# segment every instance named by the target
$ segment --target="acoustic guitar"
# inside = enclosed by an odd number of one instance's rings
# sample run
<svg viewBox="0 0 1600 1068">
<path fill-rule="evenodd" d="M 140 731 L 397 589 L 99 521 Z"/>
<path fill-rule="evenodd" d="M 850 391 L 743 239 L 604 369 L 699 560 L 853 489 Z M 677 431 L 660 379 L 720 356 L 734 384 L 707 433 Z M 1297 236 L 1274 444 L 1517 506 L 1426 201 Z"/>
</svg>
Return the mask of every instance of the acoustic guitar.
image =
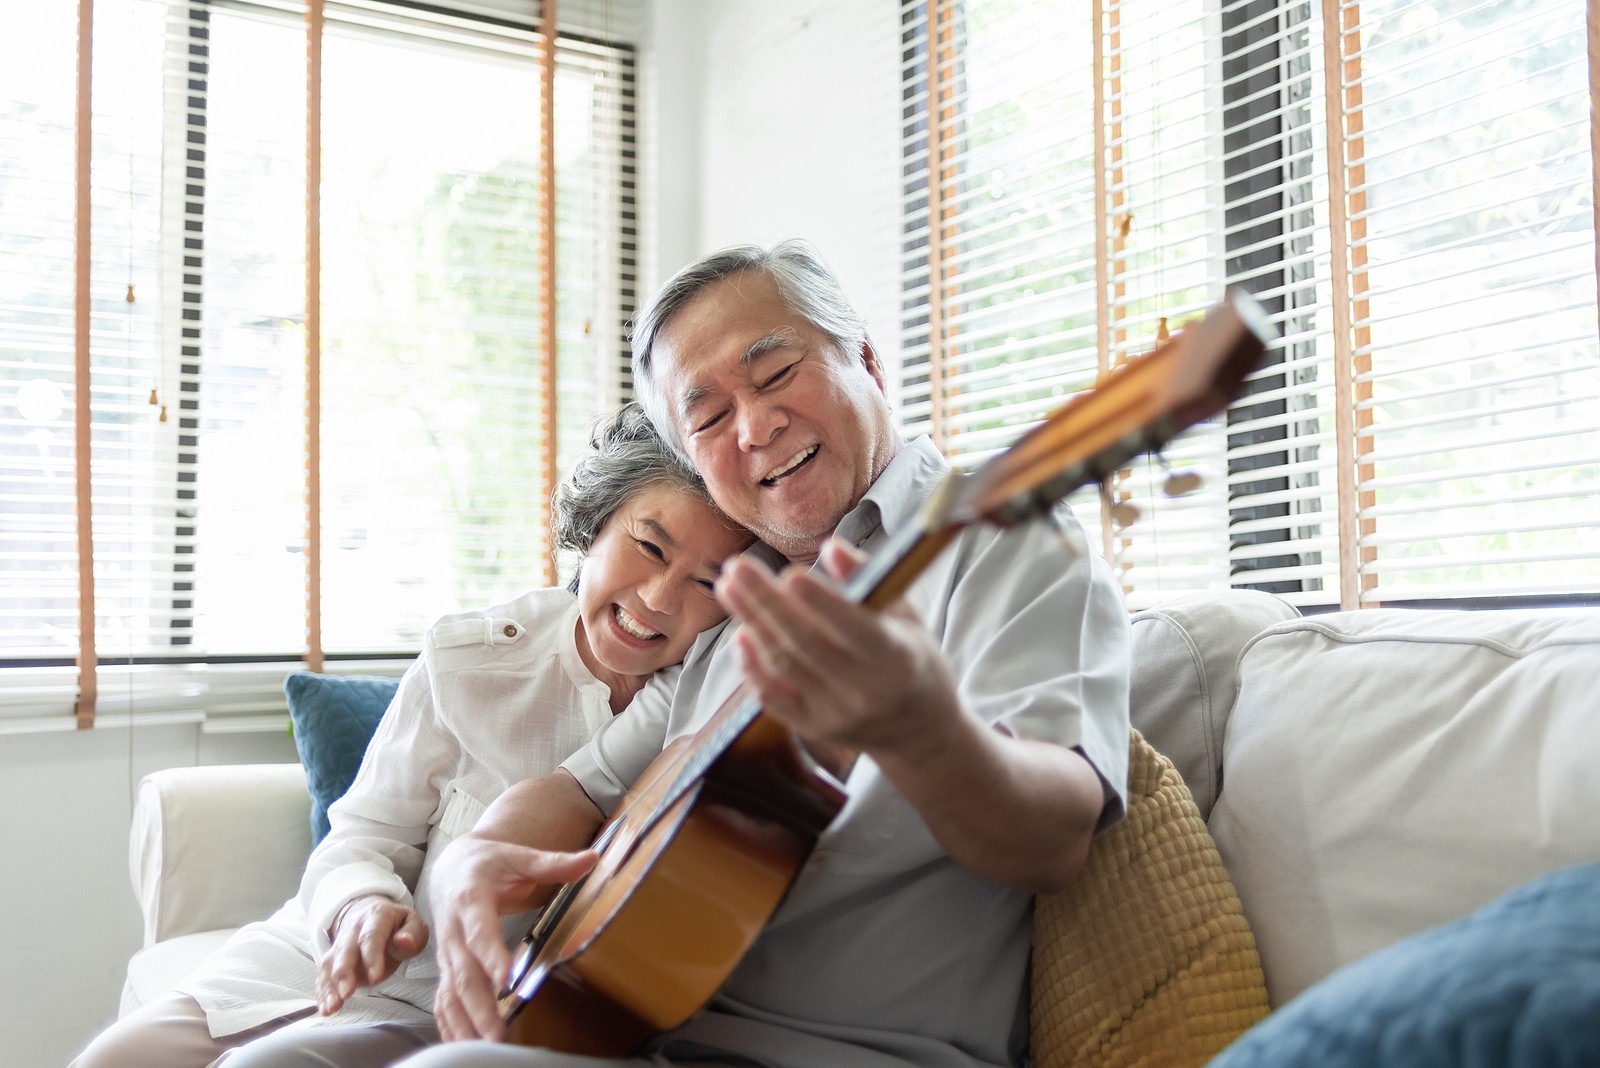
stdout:
<svg viewBox="0 0 1600 1068">
<path fill-rule="evenodd" d="M 526 937 L 499 1003 L 510 1042 L 593 1056 L 628 1057 L 652 1036 L 679 1026 L 704 1007 L 728 977 L 778 907 L 818 839 L 845 801 L 845 790 L 783 725 L 764 713 L 747 687 L 740 687 L 699 731 L 674 743 L 652 763 L 592 845 L 601 858 L 584 880 L 561 887 Z M 1238 392 L 1274 334 L 1258 304 L 1236 293 L 1151 353 L 1131 359 L 971 474 L 952 473 L 930 499 L 923 516 L 871 556 L 846 585 L 847 597 L 879 609 L 893 602 L 964 527 L 983 521 L 1010 525 L 1041 514 L 1080 485 L 1104 480 L 1139 453 L 1160 447 L 1185 428 L 1222 410 Z"/>
</svg>

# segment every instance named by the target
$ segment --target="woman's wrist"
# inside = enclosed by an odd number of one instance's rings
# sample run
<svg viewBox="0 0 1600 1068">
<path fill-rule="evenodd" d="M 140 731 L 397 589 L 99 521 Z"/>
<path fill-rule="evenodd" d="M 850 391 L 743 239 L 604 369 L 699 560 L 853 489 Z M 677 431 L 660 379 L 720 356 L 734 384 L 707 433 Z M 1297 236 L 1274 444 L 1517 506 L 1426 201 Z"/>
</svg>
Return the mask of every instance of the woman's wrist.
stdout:
<svg viewBox="0 0 1600 1068">
<path fill-rule="evenodd" d="M 331 942 L 336 936 L 346 916 L 357 904 L 376 898 L 388 899 L 382 895 L 369 893 L 359 895 L 348 900 L 340 907 L 328 929 L 328 935 Z"/>
</svg>

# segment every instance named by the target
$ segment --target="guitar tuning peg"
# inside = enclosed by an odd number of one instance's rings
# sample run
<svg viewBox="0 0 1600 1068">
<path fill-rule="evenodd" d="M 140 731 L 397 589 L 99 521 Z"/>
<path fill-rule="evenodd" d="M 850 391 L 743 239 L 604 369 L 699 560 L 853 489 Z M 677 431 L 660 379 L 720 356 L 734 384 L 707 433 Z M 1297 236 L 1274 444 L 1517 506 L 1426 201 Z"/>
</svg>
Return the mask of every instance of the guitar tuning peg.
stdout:
<svg viewBox="0 0 1600 1068">
<path fill-rule="evenodd" d="M 1168 475 L 1164 482 L 1163 489 L 1166 496 L 1175 498 L 1185 496 L 1198 490 L 1204 485 L 1204 479 L 1200 474 L 1193 472 L 1175 472 Z"/>
<path fill-rule="evenodd" d="M 1113 522 L 1119 527 L 1125 528 L 1133 525 L 1140 517 L 1140 511 L 1138 507 L 1130 502 L 1122 501 L 1113 505 L 1111 511 Z"/>
</svg>

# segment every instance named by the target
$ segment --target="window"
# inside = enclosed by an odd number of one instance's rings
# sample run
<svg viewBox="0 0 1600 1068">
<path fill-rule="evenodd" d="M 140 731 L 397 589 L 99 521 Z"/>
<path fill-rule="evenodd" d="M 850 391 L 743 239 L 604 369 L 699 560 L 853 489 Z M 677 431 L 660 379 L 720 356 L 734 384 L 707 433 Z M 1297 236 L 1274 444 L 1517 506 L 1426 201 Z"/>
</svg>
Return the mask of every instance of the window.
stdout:
<svg viewBox="0 0 1600 1068">
<path fill-rule="evenodd" d="M 549 107 L 541 57 L 546 41 L 527 4 L 319 3 L 320 210 L 307 231 L 307 12 L 277 0 L 96 0 L 93 11 L 88 338 L 95 651 L 105 712 L 185 709 L 209 718 L 281 711 L 281 676 L 305 657 L 363 670 L 394 670 L 438 614 L 491 604 L 551 579 L 545 514 L 552 473 L 583 447 L 591 419 L 622 400 L 636 258 L 633 36 L 578 7 L 556 45 Z M 75 353 L 75 5 L 19 8 L 0 51 L 0 190 L 8 222 L 0 236 L 0 486 L 8 503 L 0 562 L 7 572 L 0 713 L 48 727 L 74 702 L 80 626 Z M 308 323 L 316 323 L 318 492 L 307 508 Z M 317 301 L 306 299 L 310 238 L 321 262 Z M 554 399 L 543 385 L 553 337 Z M 321 530 L 314 552 L 307 542 L 308 510 Z"/>
<path fill-rule="evenodd" d="M 1074 498 L 1138 609 L 1187 590 L 1240 586 L 1268 590 L 1308 608 L 1422 602 L 1537 602 L 1600 593 L 1600 362 L 1586 5 L 1574 0 L 1501 0 L 1457 6 L 1410 0 L 1282 4 L 1268 0 L 1100 0 L 1089 13 L 1040 0 L 945 0 L 903 5 L 906 190 L 903 412 L 914 429 L 928 429 L 958 465 L 977 465 L 1102 372 L 1147 350 L 1233 286 L 1252 291 L 1276 324 L 1282 339 L 1226 416 L 1191 430 L 1166 449 L 1165 464 L 1205 475 L 1200 493 L 1169 499 L 1161 459 L 1141 458 L 1106 484 L 1107 503 L 1135 506 L 1136 523 L 1084 491 Z"/>
</svg>

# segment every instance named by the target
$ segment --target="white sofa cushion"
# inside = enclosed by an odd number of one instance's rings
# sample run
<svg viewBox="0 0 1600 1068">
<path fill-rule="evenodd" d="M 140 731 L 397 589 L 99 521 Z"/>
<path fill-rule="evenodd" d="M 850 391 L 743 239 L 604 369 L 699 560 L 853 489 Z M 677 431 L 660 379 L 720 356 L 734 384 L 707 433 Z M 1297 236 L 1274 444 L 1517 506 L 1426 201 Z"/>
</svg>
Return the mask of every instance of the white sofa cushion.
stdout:
<svg viewBox="0 0 1600 1068">
<path fill-rule="evenodd" d="M 144 944 L 148 946 L 179 935 L 235 927 L 268 916 L 296 891 L 310 848 L 310 800 L 304 772 L 299 763 L 170 768 L 148 774 L 139 782 L 130 837 L 130 873 L 144 919 Z"/>
<path fill-rule="evenodd" d="M 1225 784 L 1209 825 L 1254 929 L 1274 1006 L 1281 1004 L 1339 966 L 1422 930 L 1467 914 L 1510 888 L 1558 867 L 1600 859 L 1600 611 L 1460 612 L 1379 609 L 1310 618 L 1273 627 L 1255 639 L 1240 659 L 1240 687 L 1224 744 Z"/>
<path fill-rule="evenodd" d="M 149 946 L 135 953 L 129 962 L 118 1017 L 123 1017 L 165 995 L 191 974 L 205 959 L 224 944 L 234 932 L 232 928 L 181 935 Z"/>
<path fill-rule="evenodd" d="M 1268 626 L 1300 617 L 1296 608 L 1276 596 L 1252 590 L 1225 590 L 1185 595 L 1132 616 L 1132 669 L 1130 701 L 1132 723 L 1156 750 L 1169 758 L 1189 788 L 1202 819 L 1208 818 L 1220 790 L 1224 732 L 1237 690 L 1236 661 L 1249 641 Z"/>
</svg>

